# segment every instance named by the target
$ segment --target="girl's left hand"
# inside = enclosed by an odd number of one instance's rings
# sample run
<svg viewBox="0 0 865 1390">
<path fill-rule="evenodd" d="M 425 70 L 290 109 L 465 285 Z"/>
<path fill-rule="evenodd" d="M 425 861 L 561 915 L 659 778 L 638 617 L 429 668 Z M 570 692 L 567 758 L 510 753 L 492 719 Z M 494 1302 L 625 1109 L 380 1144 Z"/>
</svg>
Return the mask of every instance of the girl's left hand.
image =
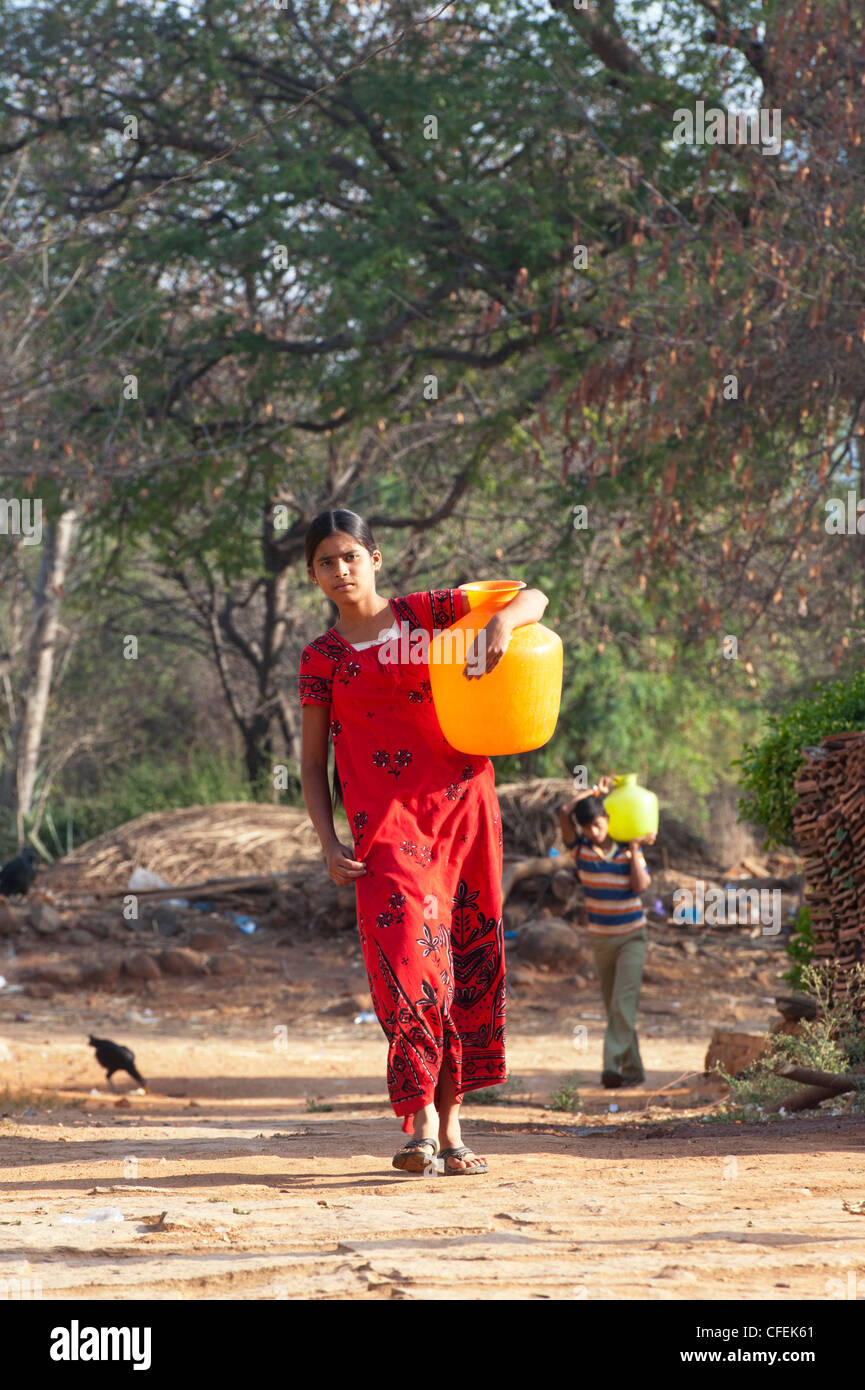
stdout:
<svg viewBox="0 0 865 1390">
<path fill-rule="evenodd" d="M 462 673 L 466 679 L 480 678 L 483 674 L 488 673 L 496 667 L 507 649 L 512 631 L 499 614 L 494 614 L 479 634 L 466 655 L 466 665 Z M 478 656 L 478 646 L 485 654 L 485 663 Z"/>
</svg>

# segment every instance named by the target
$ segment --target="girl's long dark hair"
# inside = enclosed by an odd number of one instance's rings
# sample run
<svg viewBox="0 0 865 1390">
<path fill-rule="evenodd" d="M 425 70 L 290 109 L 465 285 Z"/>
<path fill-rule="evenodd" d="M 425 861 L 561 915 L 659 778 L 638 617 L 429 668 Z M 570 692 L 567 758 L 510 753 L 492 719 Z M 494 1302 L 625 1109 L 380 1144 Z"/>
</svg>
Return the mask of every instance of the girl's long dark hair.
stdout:
<svg viewBox="0 0 865 1390">
<path fill-rule="evenodd" d="M 344 509 L 336 509 L 323 512 L 316 516 L 309 525 L 305 534 L 305 553 L 307 567 L 311 569 L 318 545 L 324 540 L 336 533 L 345 533 L 357 540 L 372 554 L 377 547 L 371 529 L 366 521 L 355 512 Z"/>
<path fill-rule="evenodd" d="M 365 520 L 355 512 L 345 509 L 331 509 L 318 514 L 310 523 L 305 534 L 305 557 L 308 570 L 312 570 L 315 554 L 320 543 L 335 533 L 343 533 L 349 535 L 361 544 L 372 554 L 377 547 L 371 528 Z M 342 790 L 334 757 L 332 796 L 333 808 L 343 804 Z"/>
</svg>

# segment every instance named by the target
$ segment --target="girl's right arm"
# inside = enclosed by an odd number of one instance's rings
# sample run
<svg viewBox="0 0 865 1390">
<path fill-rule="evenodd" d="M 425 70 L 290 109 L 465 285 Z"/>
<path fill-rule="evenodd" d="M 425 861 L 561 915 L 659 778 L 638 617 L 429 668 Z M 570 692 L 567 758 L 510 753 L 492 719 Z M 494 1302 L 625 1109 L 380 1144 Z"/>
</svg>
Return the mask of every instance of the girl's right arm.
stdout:
<svg viewBox="0 0 865 1390">
<path fill-rule="evenodd" d="M 366 872 L 365 863 L 354 860 L 352 849 L 340 842 L 336 834 L 327 775 L 327 760 L 330 714 L 329 708 L 321 704 L 307 704 L 302 708 L 302 736 L 301 781 L 307 811 L 319 837 L 331 879 L 340 886 L 348 885 Z"/>
</svg>

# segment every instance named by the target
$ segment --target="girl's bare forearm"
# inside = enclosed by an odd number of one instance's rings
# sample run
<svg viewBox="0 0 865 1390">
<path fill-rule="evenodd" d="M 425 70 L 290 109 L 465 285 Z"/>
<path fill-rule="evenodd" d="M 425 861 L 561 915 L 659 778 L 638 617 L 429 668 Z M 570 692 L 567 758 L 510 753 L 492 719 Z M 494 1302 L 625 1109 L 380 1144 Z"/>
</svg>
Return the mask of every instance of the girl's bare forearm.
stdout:
<svg viewBox="0 0 865 1390">
<path fill-rule="evenodd" d="M 301 783 L 308 814 L 317 833 L 324 853 L 329 849 L 337 838 L 334 824 L 333 813 L 326 771 L 318 763 L 301 766 Z"/>
<path fill-rule="evenodd" d="M 499 615 L 508 628 L 512 629 L 539 621 L 545 612 L 548 602 L 547 596 L 537 589 L 527 589 L 522 591 L 499 611 Z"/>
</svg>

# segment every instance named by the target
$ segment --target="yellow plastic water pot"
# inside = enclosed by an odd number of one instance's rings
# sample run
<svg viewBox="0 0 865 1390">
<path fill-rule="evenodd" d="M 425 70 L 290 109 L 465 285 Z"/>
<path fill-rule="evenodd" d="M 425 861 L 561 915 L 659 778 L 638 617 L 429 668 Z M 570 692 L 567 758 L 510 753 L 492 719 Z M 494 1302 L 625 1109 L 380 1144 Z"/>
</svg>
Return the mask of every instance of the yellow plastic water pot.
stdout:
<svg viewBox="0 0 865 1390">
<path fill-rule="evenodd" d="M 494 670 L 470 681 L 463 674 L 466 652 L 494 613 L 515 597 L 524 584 L 520 581 L 482 581 L 461 586 L 470 604 L 470 612 L 435 637 L 430 644 L 429 670 L 432 696 L 439 723 L 448 742 L 461 752 L 491 755 L 516 754 L 545 745 L 554 732 L 561 699 L 564 648 L 558 635 L 538 622 L 515 628 L 506 651 Z"/>
<path fill-rule="evenodd" d="M 628 774 L 614 778 L 614 790 L 604 799 L 604 806 L 609 818 L 608 833 L 612 839 L 622 842 L 628 842 L 658 830 L 659 817 L 657 795 L 638 785 L 636 774 Z"/>
</svg>

